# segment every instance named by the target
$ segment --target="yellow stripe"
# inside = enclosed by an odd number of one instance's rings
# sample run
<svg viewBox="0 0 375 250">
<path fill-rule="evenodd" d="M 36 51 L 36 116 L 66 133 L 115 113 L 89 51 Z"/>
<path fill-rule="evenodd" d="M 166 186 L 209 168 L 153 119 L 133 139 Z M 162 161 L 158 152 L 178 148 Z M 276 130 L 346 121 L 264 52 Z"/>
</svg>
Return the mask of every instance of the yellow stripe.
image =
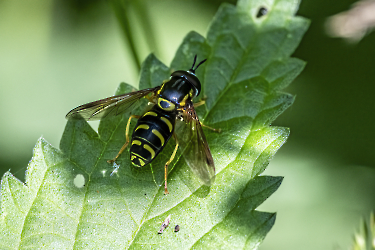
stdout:
<svg viewBox="0 0 375 250">
<path fill-rule="evenodd" d="M 152 160 L 155 156 L 155 152 L 149 145 L 145 144 L 142 146 L 151 153 L 151 158 Z"/>
<path fill-rule="evenodd" d="M 186 95 L 180 103 L 180 106 L 185 106 L 185 103 L 189 96 L 190 95 Z"/>
<path fill-rule="evenodd" d="M 162 98 L 158 98 L 158 106 L 162 109 L 167 111 L 171 111 L 175 109 L 175 105 L 170 101 Z M 164 108 L 161 106 L 161 102 L 165 102 L 170 105 L 168 106 L 170 107 Z"/>
<path fill-rule="evenodd" d="M 144 167 L 145 163 L 142 159 L 138 159 L 142 167 L 143 165 Z"/>
<path fill-rule="evenodd" d="M 132 146 L 133 144 L 140 145 L 141 145 L 141 142 L 139 140 L 135 140 L 132 142 Z"/>
<path fill-rule="evenodd" d="M 150 111 L 151 112 L 147 112 L 144 116 L 150 115 L 154 116 L 156 116 L 158 115 L 154 112 Z"/>
<path fill-rule="evenodd" d="M 136 131 L 139 129 L 147 129 L 145 130 L 149 129 L 149 126 L 146 124 L 142 124 L 138 126 L 135 130 Z"/>
<path fill-rule="evenodd" d="M 161 94 L 159 93 L 163 90 L 165 83 L 169 81 L 169 79 L 165 80 L 162 82 L 161 88 L 157 91 L 157 94 Z"/>
<path fill-rule="evenodd" d="M 164 138 L 160 133 L 160 132 L 154 129 L 152 131 L 153 135 L 154 134 L 160 139 L 161 143 L 162 147 L 163 146 L 165 141 Z"/>
<path fill-rule="evenodd" d="M 160 117 L 160 119 L 166 123 L 168 126 L 171 133 L 173 128 L 173 127 L 170 121 L 164 117 Z"/>
<path fill-rule="evenodd" d="M 132 151 L 132 155 L 136 155 L 135 156 L 144 160 L 146 160 L 146 159 L 139 155 L 133 152 Z"/>
</svg>

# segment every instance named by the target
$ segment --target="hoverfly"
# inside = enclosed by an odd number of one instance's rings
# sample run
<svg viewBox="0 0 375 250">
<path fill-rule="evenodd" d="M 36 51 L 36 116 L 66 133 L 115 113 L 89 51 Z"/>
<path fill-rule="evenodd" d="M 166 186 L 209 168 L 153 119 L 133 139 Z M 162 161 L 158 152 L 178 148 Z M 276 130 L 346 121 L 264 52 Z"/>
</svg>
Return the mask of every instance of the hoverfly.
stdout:
<svg viewBox="0 0 375 250">
<path fill-rule="evenodd" d="M 168 166 L 174 158 L 178 148 L 181 147 L 183 151 L 183 155 L 188 165 L 195 174 L 208 186 L 213 183 L 215 174 L 215 167 L 208 143 L 202 129 L 203 125 L 199 120 L 194 107 L 204 104 L 204 100 L 197 103 L 193 104 L 192 99 L 200 94 L 201 88 L 201 84 L 195 73 L 197 69 L 206 59 L 202 61 L 194 68 L 197 56 L 195 56 L 192 67 L 188 71 L 180 70 L 176 71 L 171 74 L 170 78 L 164 81 L 161 86 L 110 97 L 79 106 L 71 110 L 66 116 L 67 119 L 75 119 L 96 120 L 112 116 L 118 115 L 126 111 L 130 111 L 135 103 L 141 98 L 145 97 L 153 104 L 152 108 L 148 110 L 142 115 L 131 115 L 126 126 L 126 141 L 115 158 L 107 162 L 115 164 L 117 159 L 126 148 L 130 141 L 130 159 L 133 165 L 137 167 L 142 167 L 150 163 L 162 150 L 172 136 L 176 141 L 176 146 L 169 160 L 165 165 L 165 194 L 169 193 L 167 189 L 167 182 Z M 130 122 L 132 118 L 137 118 L 138 120 L 130 140 L 129 135 Z"/>
</svg>

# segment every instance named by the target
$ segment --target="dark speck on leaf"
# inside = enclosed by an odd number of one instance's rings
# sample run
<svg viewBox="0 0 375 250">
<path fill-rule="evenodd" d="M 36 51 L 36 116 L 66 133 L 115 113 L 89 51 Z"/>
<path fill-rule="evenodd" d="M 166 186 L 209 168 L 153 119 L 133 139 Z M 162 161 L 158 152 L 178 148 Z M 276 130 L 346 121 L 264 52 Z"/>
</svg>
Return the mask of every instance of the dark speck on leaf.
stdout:
<svg viewBox="0 0 375 250">
<path fill-rule="evenodd" d="M 256 16 L 258 18 L 259 18 L 267 14 L 268 10 L 264 7 L 260 7 L 258 12 Z"/>
</svg>

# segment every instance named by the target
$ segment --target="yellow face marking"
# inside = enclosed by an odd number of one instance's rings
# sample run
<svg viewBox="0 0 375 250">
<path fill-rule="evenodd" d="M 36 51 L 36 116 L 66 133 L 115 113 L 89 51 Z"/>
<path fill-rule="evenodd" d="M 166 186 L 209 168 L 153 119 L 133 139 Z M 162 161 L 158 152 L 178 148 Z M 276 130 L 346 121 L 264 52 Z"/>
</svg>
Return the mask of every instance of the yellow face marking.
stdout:
<svg viewBox="0 0 375 250">
<path fill-rule="evenodd" d="M 189 96 L 192 97 L 193 97 L 193 89 L 191 89 L 189 93 Z"/>
<path fill-rule="evenodd" d="M 146 124 L 142 124 L 138 126 L 135 130 L 136 131 L 139 129 L 147 129 L 145 130 L 149 129 L 149 126 Z"/>
<path fill-rule="evenodd" d="M 137 157 L 134 155 L 131 156 L 131 161 Z"/>
<path fill-rule="evenodd" d="M 151 158 L 152 160 L 155 156 L 155 152 L 149 145 L 145 144 L 142 146 L 151 153 Z"/>
<path fill-rule="evenodd" d="M 172 132 L 173 127 L 170 121 L 164 117 L 160 117 L 161 120 L 166 123 L 169 128 L 169 131 Z"/>
<path fill-rule="evenodd" d="M 164 138 L 160 133 L 160 132 L 154 129 L 152 131 L 153 135 L 154 134 L 160 139 L 161 143 L 162 147 L 163 146 L 165 141 Z"/>
<path fill-rule="evenodd" d="M 132 145 L 135 144 L 140 146 L 141 144 L 142 143 L 138 140 L 134 140 L 132 143 Z"/>
<path fill-rule="evenodd" d="M 145 116 L 149 115 L 156 116 L 158 115 L 154 112 L 150 111 L 146 113 L 143 115 Z"/>
<path fill-rule="evenodd" d="M 163 98 L 158 98 L 158 106 L 162 109 L 166 111 L 171 111 L 175 109 L 175 105 L 171 102 L 170 101 Z"/>
<path fill-rule="evenodd" d="M 185 103 L 189 96 L 190 95 L 186 95 L 180 103 L 180 106 L 185 106 Z"/>
</svg>

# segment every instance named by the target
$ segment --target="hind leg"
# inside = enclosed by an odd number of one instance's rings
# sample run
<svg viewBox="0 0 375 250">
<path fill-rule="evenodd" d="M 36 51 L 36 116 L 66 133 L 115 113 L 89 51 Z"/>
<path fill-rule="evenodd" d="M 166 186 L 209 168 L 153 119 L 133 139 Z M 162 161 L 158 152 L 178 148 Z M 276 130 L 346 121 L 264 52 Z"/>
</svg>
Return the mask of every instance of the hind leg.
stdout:
<svg viewBox="0 0 375 250">
<path fill-rule="evenodd" d="M 118 153 L 114 159 L 106 161 L 109 162 L 107 163 L 113 164 L 121 154 L 126 148 L 129 143 L 130 140 L 129 135 L 129 130 L 132 117 L 133 118 L 139 119 L 141 117 L 137 115 L 131 115 L 129 118 L 127 125 L 125 134 L 126 136 L 126 141 L 124 145 L 123 145 Z"/>
</svg>

